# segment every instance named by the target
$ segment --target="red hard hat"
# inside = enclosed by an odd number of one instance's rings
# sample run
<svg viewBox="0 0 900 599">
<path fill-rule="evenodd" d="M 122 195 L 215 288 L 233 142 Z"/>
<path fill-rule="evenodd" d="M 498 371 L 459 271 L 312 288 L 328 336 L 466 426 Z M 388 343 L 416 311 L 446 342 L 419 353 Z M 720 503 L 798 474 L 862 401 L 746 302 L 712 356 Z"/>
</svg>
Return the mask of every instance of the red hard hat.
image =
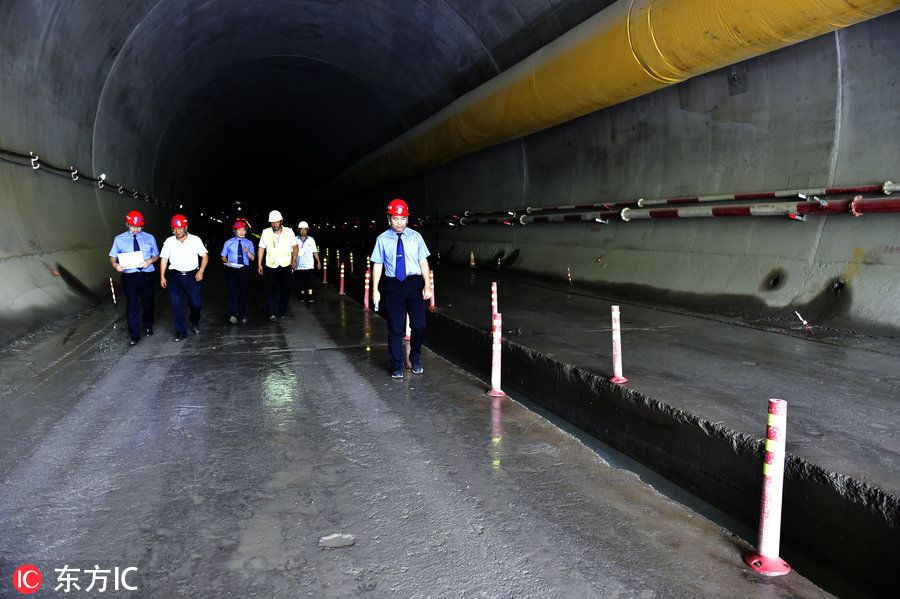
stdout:
<svg viewBox="0 0 900 599">
<path fill-rule="evenodd" d="M 172 228 L 179 228 L 188 226 L 188 221 L 186 217 L 180 214 L 175 214 L 177 215 L 173 216 L 170 223 Z"/>
<path fill-rule="evenodd" d="M 387 214 L 394 216 L 409 216 L 409 211 L 408 206 L 404 200 L 400 199 L 394 199 L 389 203 L 387 210 Z"/>
<path fill-rule="evenodd" d="M 233 223 L 233 230 L 236 230 L 240 228 L 248 228 L 248 225 L 245 220 L 239 219 Z"/>
<path fill-rule="evenodd" d="M 144 219 L 143 215 L 139 211 L 133 210 L 126 215 L 125 220 L 128 225 L 135 226 L 144 226 Z"/>
</svg>

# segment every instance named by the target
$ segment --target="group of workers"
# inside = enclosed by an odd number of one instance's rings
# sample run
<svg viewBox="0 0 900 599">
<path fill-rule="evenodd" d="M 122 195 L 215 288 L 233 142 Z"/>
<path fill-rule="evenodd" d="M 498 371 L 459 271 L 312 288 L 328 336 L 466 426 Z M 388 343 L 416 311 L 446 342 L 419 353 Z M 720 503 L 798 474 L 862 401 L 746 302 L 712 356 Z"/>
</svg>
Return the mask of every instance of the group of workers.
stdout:
<svg viewBox="0 0 900 599">
<path fill-rule="evenodd" d="M 152 336 L 154 320 L 154 264 L 159 261 L 159 284 L 170 293 L 175 329 L 174 341 L 179 342 L 188 337 L 188 322 L 184 314 L 185 299 L 189 307 L 190 329 L 198 335 L 202 302 L 201 285 L 208 262 L 208 252 L 200 238 L 188 233 L 188 219 L 180 214 L 173 216 L 170 222 L 173 235 L 165 240 L 160 251 L 153 235 L 143 231 L 144 217 L 139 211 L 130 211 L 124 219 L 128 230 L 115 237 L 108 256 L 113 268 L 121 273 L 121 282 L 126 298 L 126 313 L 131 345 L 137 345 L 143 334 Z M 420 360 L 425 327 L 425 303 L 432 295 L 427 246 L 419 233 L 407 227 L 409 212 L 406 202 L 395 198 L 387 208 L 389 229 L 377 237 L 371 256 L 374 306 L 377 311 L 382 300 L 388 327 L 388 343 L 391 377 L 403 378 L 404 357 L 402 343 L 408 316 L 410 331 L 409 363 L 415 375 L 424 372 Z M 299 279 L 301 300 L 312 303 L 314 268 L 322 269 L 316 241 L 309 234 L 309 224 L 302 220 L 298 225 L 298 235 L 283 225 L 283 217 L 277 209 L 269 212 L 270 227 L 262 231 L 257 249 L 247 236 L 249 225 L 245 219 L 237 219 L 231 227 L 235 235 L 224 243 L 220 256 L 225 267 L 228 292 L 228 319 L 231 324 L 247 323 L 247 296 L 253 261 L 257 263 L 257 272 L 266 279 L 268 319 L 275 322 L 286 315 L 293 277 Z"/>
</svg>

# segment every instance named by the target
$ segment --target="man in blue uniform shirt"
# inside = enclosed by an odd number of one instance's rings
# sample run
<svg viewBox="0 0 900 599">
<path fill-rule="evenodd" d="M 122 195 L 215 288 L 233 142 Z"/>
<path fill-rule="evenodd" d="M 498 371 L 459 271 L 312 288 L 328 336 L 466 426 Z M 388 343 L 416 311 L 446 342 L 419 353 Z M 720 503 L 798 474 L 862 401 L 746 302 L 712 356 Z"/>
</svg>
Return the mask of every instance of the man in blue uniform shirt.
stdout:
<svg viewBox="0 0 900 599">
<path fill-rule="evenodd" d="M 153 335 L 154 311 L 154 263 L 159 259 L 159 252 L 155 238 L 142 230 L 144 223 L 144 216 L 139 211 L 131 211 L 124 217 L 129 230 L 115 237 L 109 256 L 113 268 L 122 274 L 121 281 L 126 298 L 126 314 L 131 346 L 139 342 L 141 334 L 141 320 L 146 335 Z M 143 319 L 141 319 L 141 307 L 143 307 Z"/>
<path fill-rule="evenodd" d="M 420 233 L 406 228 L 409 214 L 408 206 L 403 200 L 395 199 L 389 203 L 387 211 L 390 228 L 378 237 L 371 255 L 373 266 L 373 302 L 377 310 L 381 299 L 379 284 L 383 272 L 385 276 L 383 305 L 388 324 L 388 344 L 392 378 L 402 378 L 404 361 L 402 345 L 407 315 L 410 323 L 410 350 L 409 359 L 413 373 L 420 374 L 424 371 L 420 361 L 425 328 L 426 301 L 432 296 L 429 265 L 427 258 L 430 254 Z"/>
<path fill-rule="evenodd" d="M 239 218 L 233 225 L 235 236 L 225 242 L 221 254 L 221 258 L 226 267 L 226 276 L 229 295 L 228 308 L 229 322 L 236 324 L 239 319 L 242 323 L 246 323 L 247 291 L 249 285 L 251 273 L 250 266 L 255 259 L 256 254 L 253 242 L 245 238 L 247 230 L 247 223 Z"/>
</svg>

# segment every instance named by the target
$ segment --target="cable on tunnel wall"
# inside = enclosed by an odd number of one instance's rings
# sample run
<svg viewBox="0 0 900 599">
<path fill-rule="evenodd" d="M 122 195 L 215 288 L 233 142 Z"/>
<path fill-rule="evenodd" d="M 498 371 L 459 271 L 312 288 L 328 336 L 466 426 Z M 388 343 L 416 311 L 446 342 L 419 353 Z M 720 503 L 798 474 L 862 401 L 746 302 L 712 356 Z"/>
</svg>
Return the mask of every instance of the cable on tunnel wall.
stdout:
<svg viewBox="0 0 900 599">
<path fill-rule="evenodd" d="M 110 183 L 106 175 L 102 173 L 98 177 L 82 173 L 76 167 L 72 166 L 65 168 L 41 159 L 39 154 L 32 152 L 24 153 L 0 147 L 0 161 L 20 167 L 27 167 L 33 170 L 71 179 L 75 183 L 86 183 L 96 186 L 97 189 L 123 196 L 127 195 L 134 199 L 172 210 L 183 210 L 183 205 L 177 206 L 173 203 L 122 185 Z M 221 224 L 222 220 L 209 216 L 207 220 Z M 200 217 L 204 217 L 201 212 Z"/>
<path fill-rule="evenodd" d="M 98 189 L 102 189 L 120 195 L 128 195 L 134 198 L 162 207 L 175 208 L 173 204 L 137 190 L 127 188 L 120 184 L 116 185 L 108 182 L 106 175 L 102 173 L 98 176 L 92 176 L 83 173 L 73 166 L 66 168 L 55 165 L 45 160 L 40 160 L 40 155 L 33 152 L 26 154 L 6 149 L 0 147 L 0 161 L 22 167 L 29 167 L 33 170 L 41 171 L 62 177 L 69 178 L 74 182 L 82 182 L 96 185 Z"/>
</svg>

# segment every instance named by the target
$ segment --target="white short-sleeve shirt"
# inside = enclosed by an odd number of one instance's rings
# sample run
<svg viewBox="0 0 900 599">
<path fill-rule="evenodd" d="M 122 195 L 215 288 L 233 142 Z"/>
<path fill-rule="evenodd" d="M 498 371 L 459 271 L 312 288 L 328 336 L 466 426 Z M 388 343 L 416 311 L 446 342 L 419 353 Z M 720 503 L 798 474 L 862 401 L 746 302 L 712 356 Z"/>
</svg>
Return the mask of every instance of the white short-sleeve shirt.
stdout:
<svg viewBox="0 0 900 599">
<path fill-rule="evenodd" d="M 199 268 L 200 258 L 204 255 L 208 253 L 201 239 L 197 236 L 188 233 L 184 241 L 178 241 L 174 235 L 166 239 L 160 252 L 160 257 L 168 261 L 168 268 L 184 272 L 191 271 Z"/>
</svg>

